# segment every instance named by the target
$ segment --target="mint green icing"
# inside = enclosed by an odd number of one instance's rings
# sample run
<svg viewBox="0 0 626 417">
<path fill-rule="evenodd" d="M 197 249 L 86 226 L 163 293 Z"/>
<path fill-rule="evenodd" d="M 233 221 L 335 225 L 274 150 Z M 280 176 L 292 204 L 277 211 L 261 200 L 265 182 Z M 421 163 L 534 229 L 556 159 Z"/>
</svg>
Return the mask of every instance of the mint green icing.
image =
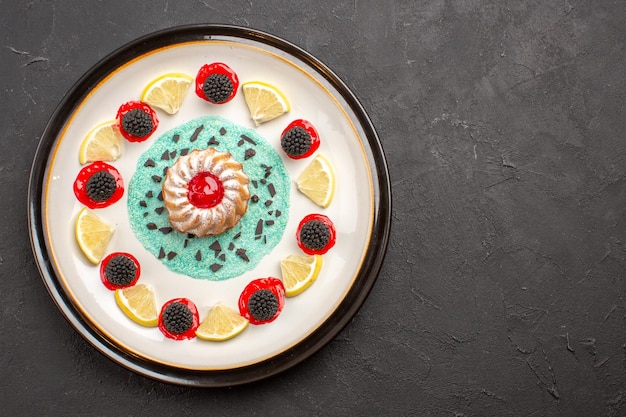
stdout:
<svg viewBox="0 0 626 417">
<path fill-rule="evenodd" d="M 138 160 L 135 172 L 128 186 L 128 210 L 131 227 L 136 237 L 150 253 L 159 259 L 172 271 L 195 278 L 219 281 L 232 278 L 254 268 L 262 258 L 270 252 L 281 239 L 287 223 L 289 211 L 290 179 L 281 158 L 267 141 L 253 130 L 235 124 L 221 117 L 205 116 L 190 121 L 176 127 L 161 135 Z M 161 188 L 167 168 L 174 164 L 177 158 L 196 149 L 206 149 L 208 146 L 231 153 L 232 157 L 243 165 L 243 169 L 250 180 L 249 188 L 251 197 L 246 213 L 235 227 L 218 236 L 199 237 L 178 232 L 171 227 L 162 199 Z"/>
</svg>

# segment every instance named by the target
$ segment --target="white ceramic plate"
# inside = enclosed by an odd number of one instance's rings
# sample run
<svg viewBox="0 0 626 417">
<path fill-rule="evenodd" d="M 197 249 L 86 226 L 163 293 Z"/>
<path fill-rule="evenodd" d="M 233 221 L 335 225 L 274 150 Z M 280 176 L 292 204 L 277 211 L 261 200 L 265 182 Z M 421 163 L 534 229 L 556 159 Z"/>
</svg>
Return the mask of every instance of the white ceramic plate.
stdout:
<svg viewBox="0 0 626 417">
<path fill-rule="evenodd" d="M 287 368 L 309 356 L 338 333 L 359 308 L 373 284 L 385 252 L 389 231 L 390 189 L 384 156 L 372 125 L 356 99 L 329 69 L 301 49 L 270 35 L 244 28 L 202 25 L 181 27 L 155 33 L 125 46 L 100 62 L 75 85 L 50 120 L 34 162 L 29 195 L 32 245 L 47 287 L 66 317 L 87 340 L 118 363 L 147 376 L 175 383 L 210 386 L 228 385 L 255 380 Z M 110 163 L 118 169 L 128 186 L 139 157 L 163 132 L 199 116 L 215 115 L 254 130 L 276 148 L 291 178 L 289 219 L 281 241 L 254 269 L 224 282 L 196 279 L 173 272 L 145 249 L 130 230 L 125 193 L 121 200 L 109 207 L 95 210 L 97 215 L 117 228 L 107 252 L 122 251 L 131 253 L 141 262 L 141 280 L 155 289 L 158 307 L 172 298 L 187 297 L 197 304 L 201 320 L 218 301 L 236 308 L 240 292 L 252 279 L 270 276 L 280 277 L 280 258 L 299 251 L 295 238 L 298 222 L 309 213 L 324 213 L 336 224 L 337 243 L 324 257 L 324 266 L 315 284 L 297 297 L 287 298 L 282 313 L 274 322 L 258 326 L 250 325 L 243 333 L 224 343 L 199 340 L 175 341 L 167 338 L 156 328 L 145 328 L 134 323 L 117 307 L 113 293 L 100 282 L 98 267 L 88 262 L 77 245 L 74 234 L 76 216 L 83 206 L 74 195 L 72 185 L 81 168 L 77 153 L 84 135 L 98 123 L 114 118 L 121 103 L 139 99 L 146 83 L 167 72 L 182 72 L 194 76 L 203 64 L 223 61 L 236 72 L 241 83 L 258 80 L 277 86 L 290 100 L 291 112 L 257 127 L 251 119 L 240 89 L 232 101 L 223 105 L 212 105 L 198 98 L 191 87 L 178 114 L 170 116 L 158 109 L 159 127 L 150 139 L 142 143 L 124 143 L 122 158 Z M 314 123 L 322 139 L 318 152 L 329 158 L 336 171 L 337 187 L 333 203 L 326 209 L 319 208 L 298 191 L 293 181 L 311 160 L 290 160 L 280 149 L 279 136 L 289 122 L 300 117 Z"/>
</svg>

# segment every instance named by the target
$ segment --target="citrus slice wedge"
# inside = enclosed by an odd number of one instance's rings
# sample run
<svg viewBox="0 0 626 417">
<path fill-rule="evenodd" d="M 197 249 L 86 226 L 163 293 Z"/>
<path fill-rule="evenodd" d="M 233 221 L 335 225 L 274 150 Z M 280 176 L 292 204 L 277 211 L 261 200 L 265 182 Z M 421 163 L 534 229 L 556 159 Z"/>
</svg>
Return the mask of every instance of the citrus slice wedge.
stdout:
<svg viewBox="0 0 626 417">
<path fill-rule="evenodd" d="M 155 327 L 158 323 L 158 315 L 154 293 L 150 286 L 143 284 L 137 284 L 130 287 L 115 289 L 115 300 L 120 309 L 133 321 L 143 326 L 150 327 Z"/>
<path fill-rule="evenodd" d="M 94 264 L 98 264 L 104 256 L 108 244 L 114 232 L 115 228 L 102 220 L 92 211 L 85 207 L 80 212 L 76 220 L 75 230 L 75 234 L 78 245 L 89 261 Z"/>
<path fill-rule="evenodd" d="M 242 83 L 242 90 L 244 98 L 250 112 L 251 117 L 257 126 L 263 123 L 274 119 L 286 113 L 291 109 L 288 101 L 281 91 L 274 86 L 264 82 L 257 81 Z"/>
<path fill-rule="evenodd" d="M 296 184 L 299 190 L 312 201 L 319 206 L 325 208 L 329 206 L 335 193 L 336 179 L 333 167 L 329 161 L 322 155 L 318 154 L 304 170 L 300 174 L 296 180 Z"/>
<path fill-rule="evenodd" d="M 290 255 L 281 260 L 281 268 L 282 278 L 285 289 L 285 296 L 292 297 L 298 295 L 308 288 L 317 278 L 322 266 L 322 255 Z"/>
<path fill-rule="evenodd" d="M 151 81 L 144 89 L 141 96 L 141 100 L 151 106 L 159 108 L 169 114 L 174 114 L 178 112 L 188 90 L 193 81 L 193 77 L 189 75 L 181 73 L 167 73 Z"/>
<path fill-rule="evenodd" d="M 79 151 L 79 163 L 84 164 L 89 162 L 102 161 L 113 161 L 117 159 L 121 156 L 123 139 L 119 131 L 117 120 L 110 120 L 99 124 L 91 129 L 82 141 Z"/>
<path fill-rule="evenodd" d="M 215 341 L 224 341 L 232 338 L 238 335 L 248 326 L 249 322 L 246 318 L 242 317 L 239 312 L 223 304 L 218 304 L 211 309 L 206 317 L 195 331 L 197 337 L 204 340 Z"/>
</svg>

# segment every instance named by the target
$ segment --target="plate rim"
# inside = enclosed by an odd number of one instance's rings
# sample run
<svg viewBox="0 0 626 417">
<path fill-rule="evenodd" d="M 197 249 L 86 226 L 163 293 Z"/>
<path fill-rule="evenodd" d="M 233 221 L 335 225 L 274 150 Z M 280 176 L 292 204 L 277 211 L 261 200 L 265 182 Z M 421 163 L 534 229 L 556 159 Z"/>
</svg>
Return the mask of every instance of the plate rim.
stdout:
<svg viewBox="0 0 626 417">
<path fill-rule="evenodd" d="M 75 330 L 100 353 L 129 370 L 158 381 L 187 386 L 218 387 L 232 386 L 252 382 L 278 374 L 300 363 L 314 354 L 336 337 L 354 317 L 371 291 L 378 277 L 387 249 L 391 226 L 391 187 L 387 163 L 380 139 L 365 109 L 351 90 L 331 69 L 304 49 L 275 35 L 247 27 L 219 24 L 192 24 L 171 27 L 143 35 L 119 47 L 101 59 L 84 73 L 63 97 L 48 120 L 38 144 L 30 171 L 27 197 L 28 207 L 29 236 L 33 253 L 39 272 L 48 292 L 58 308 Z M 323 323 L 296 345 L 266 360 L 242 367 L 210 371 L 175 368 L 144 359 L 121 349 L 101 334 L 81 313 L 68 296 L 54 270 L 45 242 L 42 202 L 43 192 L 50 154 L 68 116 L 89 93 L 89 87 L 99 82 L 111 71 L 142 54 L 161 47 L 196 40 L 208 40 L 213 36 L 227 36 L 254 41 L 274 47 L 299 59 L 320 75 L 335 88 L 352 111 L 365 135 L 363 145 L 372 178 L 374 207 L 371 237 L 360 268 L 353 283 L 343 300 Z"/>
</svg>

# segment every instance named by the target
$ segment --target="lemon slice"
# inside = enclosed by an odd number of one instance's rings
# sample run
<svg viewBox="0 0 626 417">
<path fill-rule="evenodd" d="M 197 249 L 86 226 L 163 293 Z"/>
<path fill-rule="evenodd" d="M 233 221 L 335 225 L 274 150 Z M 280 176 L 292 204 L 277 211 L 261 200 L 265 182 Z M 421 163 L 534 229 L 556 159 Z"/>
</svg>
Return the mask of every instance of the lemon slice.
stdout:
<svg viewBox="0 0 626 417">
<path fill-rule="evenodd" d="M 299 294 L 308 288 L 317 278 L 322 266 L 322 255 L 290 255 L 281 260 L 281 265 L 282 278 L 285 289 L 285 295 L 288 297 L 293 297 Z"/>
<path fill-rule="evenodd" d="M 299 190 L 312 201 L 321 207 L 325 208 L 329 206 L 332 201 L 335 192 L 336 180 L 333 167 L 329 161 L 319 153 L 301 173 L 296 180 L 296 184 Z"/>
<path fill-rule="evenodd" d="M 122 137 L 119 131 L 117 120 L 110 120 L 99 124 L 90 130 L 82 141 L 79 151 L 79 162 L 83 164 L 96 161 L 113 161 L 119 158 L 122 152 Z"/>
<path fill-rule="evenodd" d="M 169 114 L 173 114 L 177 113 L 194 78 L 186 74 L 178 73 L 169 73 L 161 76 L 150 82 L 145 88 L 141 96 L 142 101 L 154 107 L 160 108 Z"/>
<path fill-rule="evenodd" d="M 263 82 L 255 81 L 242 84 L 242 89 L 245 101 L 249 109 L 251 117 L 257 126 L 263 123 L 274 119 L 286 113 L 290 110 L 290 106 L 286 97 L 276 87 Z"/>
<path fill-rule="evenodd" d="M 115 227 L 103 221 L 94 213 L 85 207 L 80 212 L 76 220 L 75 235 L 80 248 L 90 262 L 97 264 L 101 261 L 106 251 L 107 246 L 114 232 Z"/>
<path fill-rule="evenodd" d="M 223 304 L 218 304 L 211 309 L 206 317 L 197 329 L 195 333 L 198 338 L 211 341 L 224 341 L 232 338 L 239 334 L 248 326 L 249 322 L 246 318 L 242 317 L 239 312 Z"/>
<path fill-rule="evenodd" d="M 137 284 L 130 287 L 118 289 L 115 290 L 115 299 L 117 304 L 124 313 L 133 321 L 143 326 L 150 327 L 155 327 L 158 323 L 158 315 L 154 293 L 150 286 L 143 284 Z"/>
</svg>

